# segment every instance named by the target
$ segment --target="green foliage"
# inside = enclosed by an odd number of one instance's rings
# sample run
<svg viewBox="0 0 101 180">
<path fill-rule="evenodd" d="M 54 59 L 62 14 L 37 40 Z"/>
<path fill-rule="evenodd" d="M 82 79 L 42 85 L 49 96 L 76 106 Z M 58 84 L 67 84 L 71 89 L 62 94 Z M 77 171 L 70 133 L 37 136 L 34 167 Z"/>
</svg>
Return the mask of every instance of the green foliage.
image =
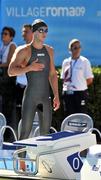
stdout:
<svg viewBox="0 0 101 180">
<path fill-rule="evenodd" d="M 100 131 L 101 129 L 101 67 L 94 67 L 93 69 L 94 77 L 94 81 L 92 85 L 92 86 L 89 87 L 89 100 L 88 107 L 91 113 L 93 120 L 94 118 L 95 127 L 97 127 Z"/>
<path fill-rule="evenodd" d="M 89 90 L 89 95 L 88 110 L 88 114 L 93 118 L 94 122 L 94 127 L 98 128 L 101 132 L 101 67 L 93 67 L 94 79 L 94 80 L 93 84 L 89 87 L 88 92 Z M 62 97 L 62 82 L 60 78 L 61 71 L 61 67 L 57 67 L 56 70 L 57 70 L 59 86 L 59 91 L 60 101 L 61 105 L 59 110 L 57 112 L 53 112 L 53 118 L 52 125 L 58 130 L 60 130 L 61 123 L 65 117 L 64 114 L 63 110 Z"/>
</svg>

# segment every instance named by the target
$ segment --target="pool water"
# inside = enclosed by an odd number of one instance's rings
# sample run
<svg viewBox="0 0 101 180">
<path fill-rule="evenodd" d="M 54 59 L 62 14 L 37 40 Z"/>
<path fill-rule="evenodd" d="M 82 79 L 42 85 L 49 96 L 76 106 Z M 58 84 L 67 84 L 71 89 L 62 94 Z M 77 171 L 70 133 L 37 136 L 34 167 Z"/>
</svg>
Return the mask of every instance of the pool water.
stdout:
<svg viewBox="0 0 101 180">
<path fill-rule="evenodd" d="M 3 161 L 0 161 L 0 169 L 4 169 L 13 170 L 13 161 L 11 160 L 6 160 L 6 163 L 5 160 L 1 160 Z"/>
</svg>

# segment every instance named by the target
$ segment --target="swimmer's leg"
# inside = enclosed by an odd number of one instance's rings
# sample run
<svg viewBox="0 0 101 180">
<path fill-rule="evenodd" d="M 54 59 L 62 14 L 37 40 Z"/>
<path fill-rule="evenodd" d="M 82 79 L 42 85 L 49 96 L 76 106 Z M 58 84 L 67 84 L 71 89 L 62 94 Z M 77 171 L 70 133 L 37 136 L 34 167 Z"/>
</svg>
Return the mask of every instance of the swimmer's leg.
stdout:
<svg viewBox="0 0 101 180">
<path fill-rule="evenodd" d="M 52 113 L 51 100 L 50 99 L 46 101 L 44 101 L 43 106 L 43 115 L 42 117 L 42 112 L 40 112 L 41 114 L 39 116 L 39 121 L 40 131 L 40 135 L 50 134 L 49 133 L 50 129 L 52 120 Z"/>
<path fill-rule="evenodd" d="M 32 103 L 34 102 L 30 101 L 30 104 L 29 101 L 25 101 L 23 102 L 22 111 L 22 119 L 21 132 L 19 140 L 20 138 L 20 140 L 23 139 L 29 138 L 28 137 L 32 129 L 33 122 L 36 110 L 36 105 Z"/>
<path fill-rule="evenodd" d="M 36 105 L 33 103 L 32 99 L 30 99 L 29 97 L 27 98 L 23 101 L 22 108 L 22 120 L 21 131 L 19 140 L 26 139 L 28 138 L 32 128 L 34 116 L 35 116 L 36 109 Z M 20 169 L 23 170 L 25 169 L 25 162 L 24 160 L 20 160 Z M 20 153 L 19 156 L 20 158 L 24 158 L 26 157 L 26 153 L 24 152 L 22 153 Z"/>
</svg>

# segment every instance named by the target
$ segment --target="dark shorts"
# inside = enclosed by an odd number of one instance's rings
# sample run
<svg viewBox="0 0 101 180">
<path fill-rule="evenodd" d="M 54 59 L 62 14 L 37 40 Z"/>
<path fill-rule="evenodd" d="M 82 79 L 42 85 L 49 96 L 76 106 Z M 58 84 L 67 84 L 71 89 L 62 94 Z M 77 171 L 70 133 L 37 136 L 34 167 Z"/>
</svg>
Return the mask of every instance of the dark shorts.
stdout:
<svg viewBox="0 0 101 180">
<path fill-rule="evenodd" d="M 84 91 L 72 91 L 74 92 L 70 91 L 72 92 L 64 91 L 63 94 L 63 98 L 64 110 L 67 116 L 68 115 L 75 113 L 87 113 L 87 109 L 88 95 L 88 91 L 86 90 Z"/>
</svg>

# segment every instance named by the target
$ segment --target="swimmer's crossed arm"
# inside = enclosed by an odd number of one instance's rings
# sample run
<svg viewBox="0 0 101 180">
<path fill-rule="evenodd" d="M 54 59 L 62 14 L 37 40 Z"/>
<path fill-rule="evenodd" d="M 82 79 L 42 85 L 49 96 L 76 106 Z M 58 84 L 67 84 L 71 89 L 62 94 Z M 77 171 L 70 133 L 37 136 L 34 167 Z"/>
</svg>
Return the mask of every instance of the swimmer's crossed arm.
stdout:
<svg viewBox="0 0 101 180">
<path fill-rule="evenodd" d="M 38 63 L 38 59 L 34 60 L 30 65 L 27 65 L 31 55 L 30 47 L 28 46 L 21 46 L 17 48 L 14 53 L 8 68 L 8 75 L 11 76 L 15 76 L 20 75 L 24 73 L 26 73 L 30 71 L 42 71 L 44 68 L 44 64 L 40 63 Z"/>
</svg>

